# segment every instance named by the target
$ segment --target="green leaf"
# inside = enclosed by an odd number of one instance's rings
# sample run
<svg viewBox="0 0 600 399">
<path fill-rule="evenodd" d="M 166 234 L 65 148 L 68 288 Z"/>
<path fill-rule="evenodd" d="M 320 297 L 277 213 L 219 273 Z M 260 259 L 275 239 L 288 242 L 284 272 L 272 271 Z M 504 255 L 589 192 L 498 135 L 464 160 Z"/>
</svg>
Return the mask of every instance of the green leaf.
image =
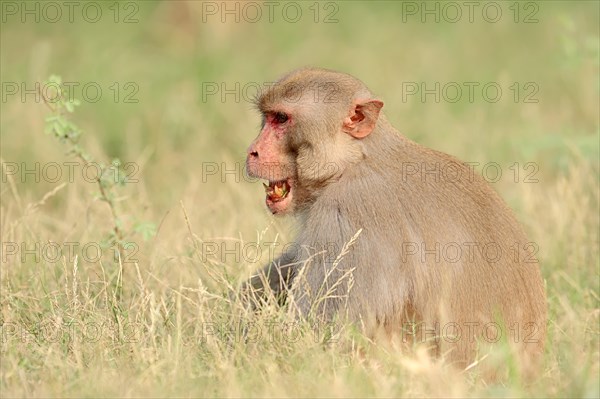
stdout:
<svg viewBox="0 0 600 399">
<path fill-rule="evenodd" d="M 144 240 L 147 241 L 151 238 L 156 235 L 156 232 L 157 228 L 155 224 L 151 222 L 137 222 L 134 226 L 134 232 L 141 234 Z"/>
<path fill-rule="evenodd" d="M 52 124 L 55 134 L 59 137 L 64 137 L 65 133 L 63 125 L 59 122 L 61 121 L 57 121 Z"/>
</svg>

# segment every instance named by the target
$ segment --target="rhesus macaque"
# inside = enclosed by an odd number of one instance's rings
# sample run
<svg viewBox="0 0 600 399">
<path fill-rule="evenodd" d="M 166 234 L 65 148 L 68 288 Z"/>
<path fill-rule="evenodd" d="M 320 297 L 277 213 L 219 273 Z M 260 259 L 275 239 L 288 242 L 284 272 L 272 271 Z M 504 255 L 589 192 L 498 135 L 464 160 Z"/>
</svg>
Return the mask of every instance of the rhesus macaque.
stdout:
<svg viewBox="0 0 600 399">
<path fill-rule="evenodd" d="M 248 175 L 266 180 L 266 205 L 274 215 L 293 214 L 298 216 L 299 231 L 294 245 L 250 280 L 245 287 L 259 302 L 271 295 L 296 308 L 300 316 L 312 320 L 332 320 L 338 316 L 356 324 L 369 336 L 401 336 L 431 342 L 433 352 L 464 368 L 476 358 L 479 345 L 500 340 L 519 347 L 519 353 L 536 356 L 543 350 L 546 320 L 545 294 L 539 266 L 531 250 L 535 245 L 529 242 L 511 211 L 493 189 L 468 165 L 449 155 L 421 146 L 398 133 L 381 112 L 383 105 L 361 81 L 347 74 L 321 69 L 306 68 L 290 72 L 256 100 L 262 116 L 262 130 L 247 151 Z"/>
</svg>

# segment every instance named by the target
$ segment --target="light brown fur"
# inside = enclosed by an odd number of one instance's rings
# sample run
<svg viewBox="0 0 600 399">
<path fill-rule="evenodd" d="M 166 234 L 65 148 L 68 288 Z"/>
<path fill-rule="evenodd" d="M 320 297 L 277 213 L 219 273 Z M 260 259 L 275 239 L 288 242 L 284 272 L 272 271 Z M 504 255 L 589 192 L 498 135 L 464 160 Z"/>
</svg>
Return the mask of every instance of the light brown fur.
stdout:
<svg viewBox="0 0 600 399">
<path fill-rule="evenodd" d="M 289 128 L 276 140 L 260 135 L 250 148 L 248 168 L 251 174 L 261 177 L 260 164 L 263 155 L 293 174 L 295 185 L 289 212 L 299 216 L 300 227 L 296 242 L 304 251 L 284 254 L 249 282 L 257 292 L 264 293 L 264 275 L 274 293 L 290 293 L 302 317 L 332 319 L 340 314 L 361 326 L 367 335 L 374 336 L 381 330 L 398 335 L 412 322 L 418 323 L 421 336 L 410 336 L 418 340 L 436 336 L 434 352 L 463 368 L 473 360 L 487 322 L 503 327 L 502 333 L 528 357 L 536 357 L 543 350 L 546 318 L 545 295 L 538 262 L 525 250 L 528 240 L 511 211 L 493 189 L 466 165 L 451 156 L 422 146 L 399 134 L 375 108 L 365 108 L 365 120 L 374 120 L 374 128 L 366 137 L 358 139 L 343 131 L 343 122 L 356 106 L 374 97 L 362 82 L 346 74 L 313 68 L 297 70 L 285 76 L 257 102 L 262 114 L 283 110 L 293 116 Z M 462 253 L 458 260 L 444 256 L 442 249 L 455 244 L 472 251 Z M 346 243 L 361 229 L 361 233 L 333 271 L 333 262 Z M 463 332 L 459 340 L 439 338 L 455 322 Z M 490 243 L 503 251 L 497 261 L 478 250 Z M 424 173 L 435 168 L 461 172 L 460 178 L 450 178 L 442 173 Z M 317 302 L 317 293 L 322 286 L 331 288 L 331 297 Z M 422 249 L 435 250 L 443 256 L 425 253 Z M 408 249 L 413 249 L 419 247 L 418 254 L 410 255 Z M 315 88 L 328 95 L 315 95 Z"/>
</svg>

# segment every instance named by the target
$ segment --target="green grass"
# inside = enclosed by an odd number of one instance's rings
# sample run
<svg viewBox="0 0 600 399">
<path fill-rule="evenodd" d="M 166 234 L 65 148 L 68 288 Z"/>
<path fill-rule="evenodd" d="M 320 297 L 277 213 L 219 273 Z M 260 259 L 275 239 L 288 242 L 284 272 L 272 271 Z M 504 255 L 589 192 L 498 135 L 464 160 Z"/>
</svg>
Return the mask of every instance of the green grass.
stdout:
<svg viewBox="0 0 600 399">
<path fill-rule="evenodd" d="M 308 3 L 300 3 L 307 18 L 293 25 L 277 17 L 274 23 L 222 23 L 217 16 L 202 22 L 202 2 L 140 2 L 136 24 L 113 24 L 110 14 L 94 25 L 76 17 L 75 23 L 23 23 L 13 16 L 1 25 L 0 81 L 26 83 L 28 89 L 54 72 L 66 81 L 98 83 L 105 93 L 97 103 L 83 102 L 72 118 L 85 132 L 81 144 L 99 160 L 117 158 L 140 165 L 139 180 L 118 191 L 117 205 L 127 229 L 138 219 L 157 224 L 158 234 L 147 242 L 136 234 L 137 262 L 120 265 L 105 253 L 101 262 L 87 262 L 79 251 L 84 244 L 100 242 L 113 227 L 109 207 L 96 197 L 97 186 L 76 175 L 72 183 L 64 176 L 56 183 L 2 174 L 0 211 L 2 216 L 0 391 L 1 397 L 191 396 L 214 397 L 371 397 L 429 396 L 448 397 L 598 397 L 600 393 L 599 176 L 599 6 L 597 2 L 539 2 L 538 24 L 514 24 L 508 2 L 500 2 L 506 17 L 493 25 L 476 16 L 475 23 L 421 23 L 416 16 L 403 23 L 399 2 L 339 2 L 338 23 L 313 23 Z M 528 386 L 514 378 L 490 385 L 473 370 L 463 373 L 416 350 L 406 353 L 365 340 L 351 331 L 344 332 L 339 343 L 322 344 L 307 326 L 298 326 L 303 335 L 285 338 L 286 331 L 277 330 L 273 340 L 264 326 L 260 340 L 244 344 L 205 333 L 210 325 L 236 321 L 290 322 L 286 313 L 273 308 L 258 316 L 245 315 L 226 298 L 227 285 L 236 286 L 268 259 L 269 242 L 287 243 L 293 239 L 293 220 L 273 219 L 264 208 L 262 186 L 233 176 L 201 178 L 206 163 L 224 164 L 230 169 L 244 160 L 246 147 L 258 132 L 259 120 L 248 101 L 210 96 L 203 102 L 203 82 L 239 84 L 270 82 L 287 71 L 306 64 L 338 69 L 360 77 L 385 102 L 384 113 L 401 132 L 420 143 L 476 163 L 497 162 L 503 169 L 503 178 L 493 185 L 516 212 L 533 242 L 538 243 L 549 308 L 548 336 L 542 374 Z M 1 102 L 1 161 L 42 165 L 72 161 L 64 147 L 42 132 L 48 109 L 29 94 L 23 103 L 17 94 Z M 422 102 L 414 95 L 403 102 L 402 83 L 497 82 L 505 90 L 501 100 L 492 104 L 477 96 L 473 102 Z M 21 250 L 48 243 L 78 243 L 77 260 L 67 256 L 55 262 L 7 253 L 9 243 L 16 243 Z M 233 254 L 201 255 L 207 243 L 216 242 L 222 249 L 257 241 L 263 244 L 257 260 L 251 250 L 237 260 Z M 513 102 L 510 84 L 536 82 L 538 103 Z M 114 102 L 109 86 L 135 82 L 137 103 Z M 536 163 L 538 183 L 523 182 L 526 162 Z M 518 161 L 522 178 L 515 182 L 509 167 Z"/>
</svg>

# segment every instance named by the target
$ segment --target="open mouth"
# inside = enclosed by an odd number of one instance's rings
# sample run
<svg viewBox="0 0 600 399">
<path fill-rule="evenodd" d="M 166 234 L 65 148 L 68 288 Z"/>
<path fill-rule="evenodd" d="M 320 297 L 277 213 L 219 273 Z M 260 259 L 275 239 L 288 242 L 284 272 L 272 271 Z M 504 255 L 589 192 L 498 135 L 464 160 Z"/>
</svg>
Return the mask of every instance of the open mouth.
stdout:
<svg viewBox="0 0 600 399">
<path fill-rule="evenodd" d="M 291 187 L 288 179 L 278 181 L 270 181 L 268 185 L 264 183 L 263 184 L 267 198 L 270 202 L 279 202 L 285 199 L 288 195 L 290 193 Z"/>
<path fill-rule="evenodd" d="M 263 183 L 266 195 L 266 204 L 273 214 L 279 214 L 288 211 L 291 203 L 292 189 L 292 183 L 290 178 L 276 181 L 269 181 L 268 184 Z"/>
</svg>

